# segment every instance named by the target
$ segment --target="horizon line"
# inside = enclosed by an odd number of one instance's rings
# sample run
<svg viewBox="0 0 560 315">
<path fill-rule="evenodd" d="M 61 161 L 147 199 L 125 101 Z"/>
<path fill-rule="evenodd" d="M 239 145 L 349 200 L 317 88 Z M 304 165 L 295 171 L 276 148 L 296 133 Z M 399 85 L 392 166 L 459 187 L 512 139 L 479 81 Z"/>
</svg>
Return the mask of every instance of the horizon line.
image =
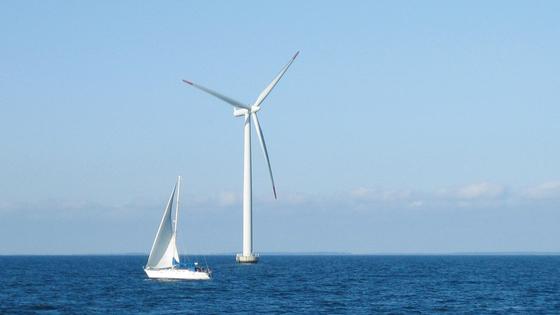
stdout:
<svg viewBox="0 0 560 315">
<path fill-rule="evenodd" d="M 479 251 L 451 252 L 397 252 L 377 252 L 365 253 L 317 251 L 287 252 L 280 251 L 276 252 L 263 252 L 258 254 L 261 256 L 556 256 L 560 255 L 560 251 Z M 148 257 L 149 253 L 135 252 L 125 252 L 123 253 L 54 253 L 50 254 L 46 253 L 0 253 L 0 257 L 5 256 L 144 256 Z M 236 252 L 217 252 L 213 253 L 203 253 L 183 254 L 179 256 L 235 256 Z"/>
</svg>

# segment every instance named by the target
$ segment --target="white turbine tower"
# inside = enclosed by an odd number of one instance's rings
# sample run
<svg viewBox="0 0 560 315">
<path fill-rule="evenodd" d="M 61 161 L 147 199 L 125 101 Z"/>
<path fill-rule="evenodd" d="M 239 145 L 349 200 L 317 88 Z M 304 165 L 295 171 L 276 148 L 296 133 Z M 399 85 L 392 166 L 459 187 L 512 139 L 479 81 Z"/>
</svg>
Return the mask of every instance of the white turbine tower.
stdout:
<svg viewBox="0 0 560 315">
<path fill-rule="evenodd" d="M 251 120 L 254 122 L 255 128 L 267 163 L 273 191 L 275 199 L 277 198 L 273 175 L 263 134 L 258 120 L 257 113 L 260 109 L 260 105 L 266 98 L 279 81 L 295 59 L 299 53 L 299 50 L 288 63 L 265 89 L 260 93 L 255 102 L 251 105 L 245 104 L 223 95 L 217 92 L 187 80 L 182 80 L 186 83 L 194 87 L 214 96 L 235 107 L 232 114 L 236 117 L 244 116 L 244 155 L 243 210 L 243 250 L 242 254 L 237 254 L 236 260 L 240 263 L 256 263 L 259 257 L 253 253 L 252 242 L 252 186 L 251 182 L 252 178 L 251 153 Z"/>
</svg>

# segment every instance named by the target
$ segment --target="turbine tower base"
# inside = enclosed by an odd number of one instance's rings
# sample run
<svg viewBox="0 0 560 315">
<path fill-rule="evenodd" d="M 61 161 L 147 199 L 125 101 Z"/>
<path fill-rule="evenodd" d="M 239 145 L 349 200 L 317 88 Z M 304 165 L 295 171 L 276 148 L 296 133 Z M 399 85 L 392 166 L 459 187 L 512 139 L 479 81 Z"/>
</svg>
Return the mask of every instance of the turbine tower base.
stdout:
<svg viewBox="0 0 560 315">
<path fill-rule="evenodd" d="M 242 254 L 237 254 L 236 256 L 236 260 L 238 263 L 245 264 L 253 264 L 257 263 L 259 259 L 259 255 L 257 254 L 251 254 L 246 256 Z"/>
</svg>

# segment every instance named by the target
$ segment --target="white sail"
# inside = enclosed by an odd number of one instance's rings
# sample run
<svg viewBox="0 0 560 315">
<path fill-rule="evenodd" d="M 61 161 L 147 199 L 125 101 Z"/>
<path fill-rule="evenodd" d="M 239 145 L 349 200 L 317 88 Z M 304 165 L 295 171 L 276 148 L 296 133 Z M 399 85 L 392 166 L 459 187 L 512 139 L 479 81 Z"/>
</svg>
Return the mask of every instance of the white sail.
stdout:
<svg viewBox="0 0 560 315">
<path fill-rule="evenodd" d="M 174 226 L 172 216 L 173 200 L 177 191 L 179 183 L 179 179 L 178 182 L 175 186 L 166 207 L 148 259 L 146 268 L 157 269 L 174 267 L 174 258 L 177 264 L 179 259 L 176 243 L 176 223 Z"/>
</svg>

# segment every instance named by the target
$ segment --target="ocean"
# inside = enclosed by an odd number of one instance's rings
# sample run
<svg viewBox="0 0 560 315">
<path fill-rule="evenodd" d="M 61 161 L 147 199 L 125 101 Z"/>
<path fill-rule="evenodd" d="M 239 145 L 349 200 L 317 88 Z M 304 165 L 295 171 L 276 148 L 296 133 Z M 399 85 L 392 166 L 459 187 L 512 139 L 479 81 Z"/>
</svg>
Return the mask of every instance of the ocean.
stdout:
<svg viewBox="0 0 560 315">
<path fill-rule="evenodd" d="M 233 256 L 206 256 L 207 261 L 214 272 L 213 280 L 196 282 L 182 281 L 161 281 L 147 279 L 142 268 L 147 256 L 0 256 L 0 314 L 7 314 L 162 314 L 285 313 L 371 314 L 376 313 L 406 314 L 423 313 L 518 314 L 536 313 L 560 314 L 560 256 L 397 256 L 263 256 L 257 265 L 237 265 Z"/>
</svg>

